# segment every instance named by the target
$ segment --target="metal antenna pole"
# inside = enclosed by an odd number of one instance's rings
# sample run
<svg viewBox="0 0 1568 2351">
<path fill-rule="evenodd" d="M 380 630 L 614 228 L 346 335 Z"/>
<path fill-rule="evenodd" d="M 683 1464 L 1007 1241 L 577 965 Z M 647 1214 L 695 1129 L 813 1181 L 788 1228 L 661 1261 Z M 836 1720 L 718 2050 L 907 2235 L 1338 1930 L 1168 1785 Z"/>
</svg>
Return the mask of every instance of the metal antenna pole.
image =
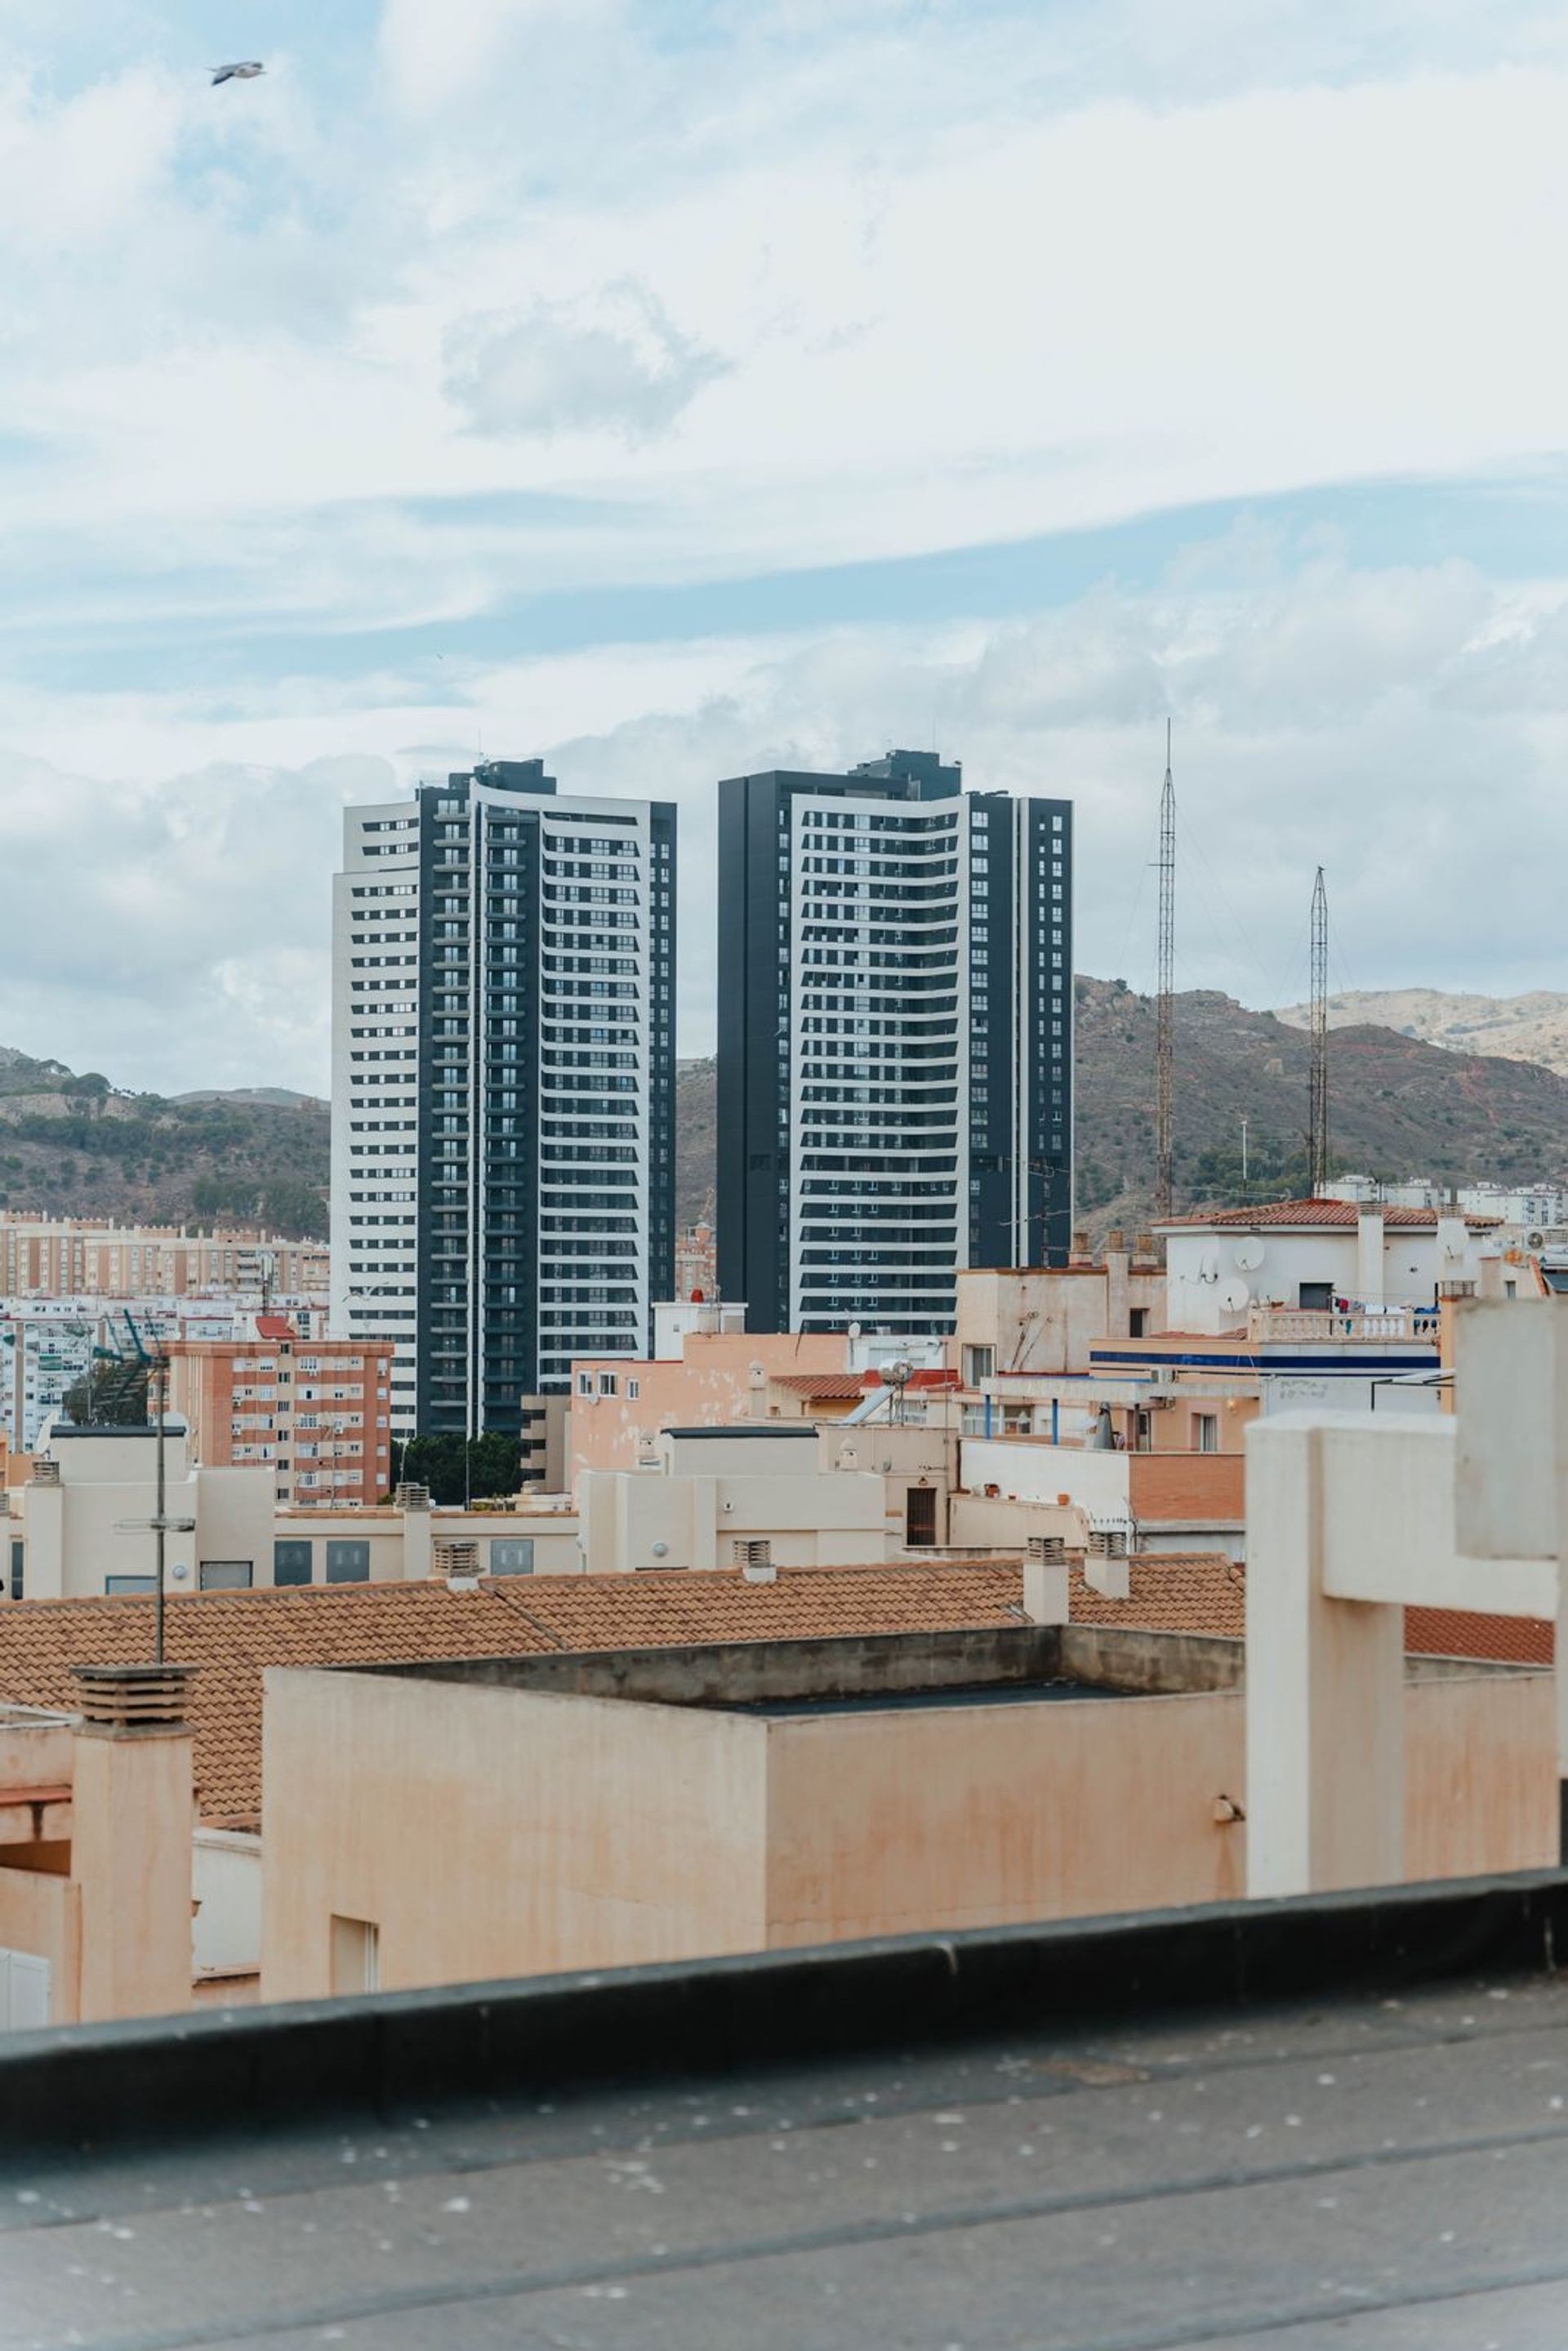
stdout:
<svg viewBox="0 0 1568 2351">
<path fill-rule="evenodd" d="M 1155 1206 L 1157 1217 L 1169 1217 L 1173 1208 L 1174 956 L 1176 862 L 1176 808 L 1171 759 L 1171 725 L 1167 718 L 1167 761 L 1160 800 L 1156 1033 L 1156 1088 L 1155 1118 L 1156 1165 Z"/>
<path fill-rule="evenodd" d="M 1321 865 L 1317 870 L 1312 904 L 1311 933 L 1311 1040 L 1309 1177 L 1312 1195 L 1319 1195 L 1329 1178 L 1328 976 L 1328 916 L 1324 872 Z"/>
</svg>

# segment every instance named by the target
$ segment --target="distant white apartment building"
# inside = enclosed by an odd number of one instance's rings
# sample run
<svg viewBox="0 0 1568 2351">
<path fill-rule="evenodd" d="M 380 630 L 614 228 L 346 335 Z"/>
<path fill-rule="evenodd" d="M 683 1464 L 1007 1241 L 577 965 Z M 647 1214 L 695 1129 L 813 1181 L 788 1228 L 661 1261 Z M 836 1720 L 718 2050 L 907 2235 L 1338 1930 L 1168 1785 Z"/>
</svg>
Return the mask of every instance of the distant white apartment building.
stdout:
<svg viewBox="0 0 1568 2351">
<path fill-rule="evenodd" d="M 674 809 L 664 803 L 560 796 L 539 763 L 490 761 L 398 801 L 346 810 L 343 869 L 335 881 L 331 1228 L 333 1331 L 346 1338 L 395 1341 L 392 1398 L 394 1434 L 516 1432 L 537 1442 L 549 1395 L 565 1395 L 574 1355 L 645 1353 L 654 1300 L 670 1296 L 674 1240 L 673 1163 Z"/>
</svg>

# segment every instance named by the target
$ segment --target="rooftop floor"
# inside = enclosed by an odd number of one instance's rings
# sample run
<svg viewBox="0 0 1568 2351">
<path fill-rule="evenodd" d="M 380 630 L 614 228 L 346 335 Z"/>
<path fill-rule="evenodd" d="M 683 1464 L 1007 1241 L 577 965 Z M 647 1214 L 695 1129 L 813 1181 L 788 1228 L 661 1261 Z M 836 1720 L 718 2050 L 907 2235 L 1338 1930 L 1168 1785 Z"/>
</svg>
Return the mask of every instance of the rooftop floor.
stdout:
<svg viewBox="0 0 1568 2351">
<path fill-rule="evenodd" d="M 97 2155 L 0 2157 L 0 2346 L 156 2351 L 341 2344 L 350 2351 L 1166 2351 L 1223 2343 L 1302 2351 L 1559 2351 L 1568 2334 L 1568 1983 L 1551 1975 L 1464 1972 L 1433 1985 L 1052 2025 L 915 2049 L 863 2050 L 665 2081 L 511 2092 L 482 2105 L 413 2101 L 393 2119 L 275 2120 L 240 2134 Z"/>
</svg>

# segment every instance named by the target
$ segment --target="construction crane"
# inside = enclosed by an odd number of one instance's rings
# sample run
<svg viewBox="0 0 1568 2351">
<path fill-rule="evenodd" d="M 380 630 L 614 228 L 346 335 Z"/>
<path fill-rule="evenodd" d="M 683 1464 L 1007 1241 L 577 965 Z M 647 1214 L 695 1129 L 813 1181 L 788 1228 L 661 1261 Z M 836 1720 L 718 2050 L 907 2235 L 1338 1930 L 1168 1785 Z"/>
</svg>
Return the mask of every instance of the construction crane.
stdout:
<svg viewBox="0 0 1568 2351">
<path fill-rule="evenodd" d="M 1328 970 L 1328 915 L 1324 869 L 1318 866 L 1312 903 L 1311 931 L 1311 959 L 1309 1187 L 1312 1196 L 1319 1196 L 1329 1178 Z"/>
<path fill-rule="evenodd" d="M 1155 1210 L 1159 1218 L 1168 1218 L 1173 1207 L 1174 965 L 1176 860 L 1176 810 L 1171 758 L 1171 723 L 1167 718 L 1167 757 L 1160 803 L 1158 870 L 1159 881 L 1157 965 L 1155 1133 L 1156 1156 Z"/>
</svg>

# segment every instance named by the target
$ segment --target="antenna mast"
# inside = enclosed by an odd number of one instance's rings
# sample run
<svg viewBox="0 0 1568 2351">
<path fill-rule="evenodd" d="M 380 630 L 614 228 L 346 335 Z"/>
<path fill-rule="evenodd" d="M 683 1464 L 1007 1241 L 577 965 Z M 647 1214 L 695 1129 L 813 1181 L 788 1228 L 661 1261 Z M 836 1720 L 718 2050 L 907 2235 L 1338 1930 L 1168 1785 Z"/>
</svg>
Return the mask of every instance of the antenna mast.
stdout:
<svg viewBox="0 0 1568 2351">
<path fill-rule="evenodd" d="M 1312 904 L 1311 934 L 1311 1037 L 1309 1188 L 1313 1196 L 1319 1195 L 1329 1177 L 1328 986 L 1328 914 L 1323 867 L 1318 866 Z"/>
<path fill-rule="evenodd" d="M 1167 760 L 1160 801 L 1156 1034 L 1156 1090 L 1155 1120 L 1156 1162 L 1155 1208 L 1158 1217 L 1169 1217 L 1173 1204 L 1174 944 L 1175 937 L 1176 808 L 1171 761 L 1171 724 L 1167 718 Z"/>
</svg>

